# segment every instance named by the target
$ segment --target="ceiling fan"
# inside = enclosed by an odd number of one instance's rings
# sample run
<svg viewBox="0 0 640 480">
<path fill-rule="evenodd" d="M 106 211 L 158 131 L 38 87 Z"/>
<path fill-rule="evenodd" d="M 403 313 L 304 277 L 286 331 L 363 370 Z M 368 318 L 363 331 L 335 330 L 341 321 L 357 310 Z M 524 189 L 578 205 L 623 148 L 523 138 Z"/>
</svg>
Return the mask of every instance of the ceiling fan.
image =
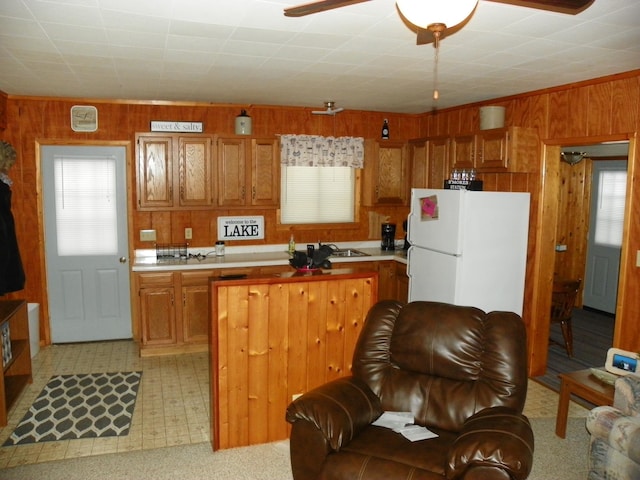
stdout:
<svg viewBox="0 0 640 480">
<path fill-rule="evenodd" d="M 595 0 L 485 0 L 501 3 L 551 11 L 568 14 L 577 14 L 589 6 Z M 319 0 L 316 1 L 284 9 L 284 15 L 291 17 L 298 17 L 321 12 L 354 4 L 361 3 L 370 0 Z M 417 31 L 417 45 L 432 43 L 436 40 L 432 30 L 425 28 L 414 27 Z M 457 25 L 450 29 L 446 29 L 438 34 L 440 39 L 448 33 L 452 33 L 460 29 L 464 25 Z"/>
<path fill-rule="evenodd" d="M 334 115 L 344 110 L 345 109 L 341 107 L 335 108 L 335 102 L 333 101 L 326 101 L 324 103 L 326 110 L 315 110 L 311 112 L 312 114 L 319 115 Z"/>
</svg>

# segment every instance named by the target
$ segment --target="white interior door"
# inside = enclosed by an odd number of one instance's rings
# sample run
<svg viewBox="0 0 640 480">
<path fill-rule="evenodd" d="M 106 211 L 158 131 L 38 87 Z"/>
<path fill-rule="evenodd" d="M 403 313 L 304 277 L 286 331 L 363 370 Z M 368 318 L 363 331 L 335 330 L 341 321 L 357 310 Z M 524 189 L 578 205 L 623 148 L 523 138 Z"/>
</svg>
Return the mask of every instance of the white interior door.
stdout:
<svg viewBox="0 0 640 480">
<path fill-rule="evenodd" d="M 615 313 L 617 296 L 625 204 L 627 177 L 627 161 L 594 161 L 593 168 L 590 219 L 583 305 L 609 313 Z"/>
<path fill-rule="evenodd" d="M 127 259 L 128 249 L 125 147 L 43 146 L 41 154 L 44 201 L 46 262 L 51 334 L 53 343 L 123 339 L 132 337 L 129 278 Z"/>
</svg>

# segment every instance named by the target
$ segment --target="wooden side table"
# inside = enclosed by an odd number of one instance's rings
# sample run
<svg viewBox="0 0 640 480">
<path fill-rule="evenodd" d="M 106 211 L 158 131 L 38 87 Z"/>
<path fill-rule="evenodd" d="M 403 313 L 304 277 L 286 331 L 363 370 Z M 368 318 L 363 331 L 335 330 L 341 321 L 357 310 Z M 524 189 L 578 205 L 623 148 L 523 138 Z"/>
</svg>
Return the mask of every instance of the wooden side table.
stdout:
<svg viewBox="0 0 640 480">
<path fill-rule="evenodd" d="M 570 397 L 573 394 L 596 405 L 612 405 L 614 396 L 614 388 L 613 386 L 599 380 L 591 374 L 590 369 L 587 369 L 573 372 L 560 374 L 561 384 L 557 415 L 556 424 L 556 435 L 565 439 Z"/>
</svg>

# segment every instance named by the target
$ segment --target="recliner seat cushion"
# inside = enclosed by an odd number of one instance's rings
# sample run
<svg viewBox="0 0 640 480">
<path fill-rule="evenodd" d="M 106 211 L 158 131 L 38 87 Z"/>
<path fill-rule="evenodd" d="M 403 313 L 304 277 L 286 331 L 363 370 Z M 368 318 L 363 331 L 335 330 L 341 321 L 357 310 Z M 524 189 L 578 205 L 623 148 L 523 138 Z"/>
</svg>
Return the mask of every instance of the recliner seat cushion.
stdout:
<svg viewBox="0 0 640 480">
<path fill-rule="evenodd" d="M 448 449 L 455 439 L 455 435 L 448 432 L 440 432 L 439 438 L 415 442 L 410 442 L 401 435 L 385 428 L 373 426 L 367 428 L 337 453 L 330 454 L 323 466 L 323 477 L 334 479 L 342 478 L 347 479 L 362 478 L 373 479 L 405 478 L 429 480 L 434 479 L 441 479 L 445 476 L 444 465 L 441 459 L 446 458 Z"/>
</svg>

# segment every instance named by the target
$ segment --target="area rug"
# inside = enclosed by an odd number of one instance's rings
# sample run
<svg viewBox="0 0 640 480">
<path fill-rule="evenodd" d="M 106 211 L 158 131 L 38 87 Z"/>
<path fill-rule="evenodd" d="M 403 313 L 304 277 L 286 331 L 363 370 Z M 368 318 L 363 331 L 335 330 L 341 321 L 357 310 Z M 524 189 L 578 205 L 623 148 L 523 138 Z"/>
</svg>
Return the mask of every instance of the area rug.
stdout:
<svg viewBox="0 0 640 480">
<path fill-rule="evenodd" d="M 9 438 L 5 441 L 4 446 L 28 444 L 33 443 L 75 439 L 119 436 L 128 435 L 142 372 L 136 372 L 124 372 L 64 375 L 53 376 L 48 382 Z"/>
</svg>

